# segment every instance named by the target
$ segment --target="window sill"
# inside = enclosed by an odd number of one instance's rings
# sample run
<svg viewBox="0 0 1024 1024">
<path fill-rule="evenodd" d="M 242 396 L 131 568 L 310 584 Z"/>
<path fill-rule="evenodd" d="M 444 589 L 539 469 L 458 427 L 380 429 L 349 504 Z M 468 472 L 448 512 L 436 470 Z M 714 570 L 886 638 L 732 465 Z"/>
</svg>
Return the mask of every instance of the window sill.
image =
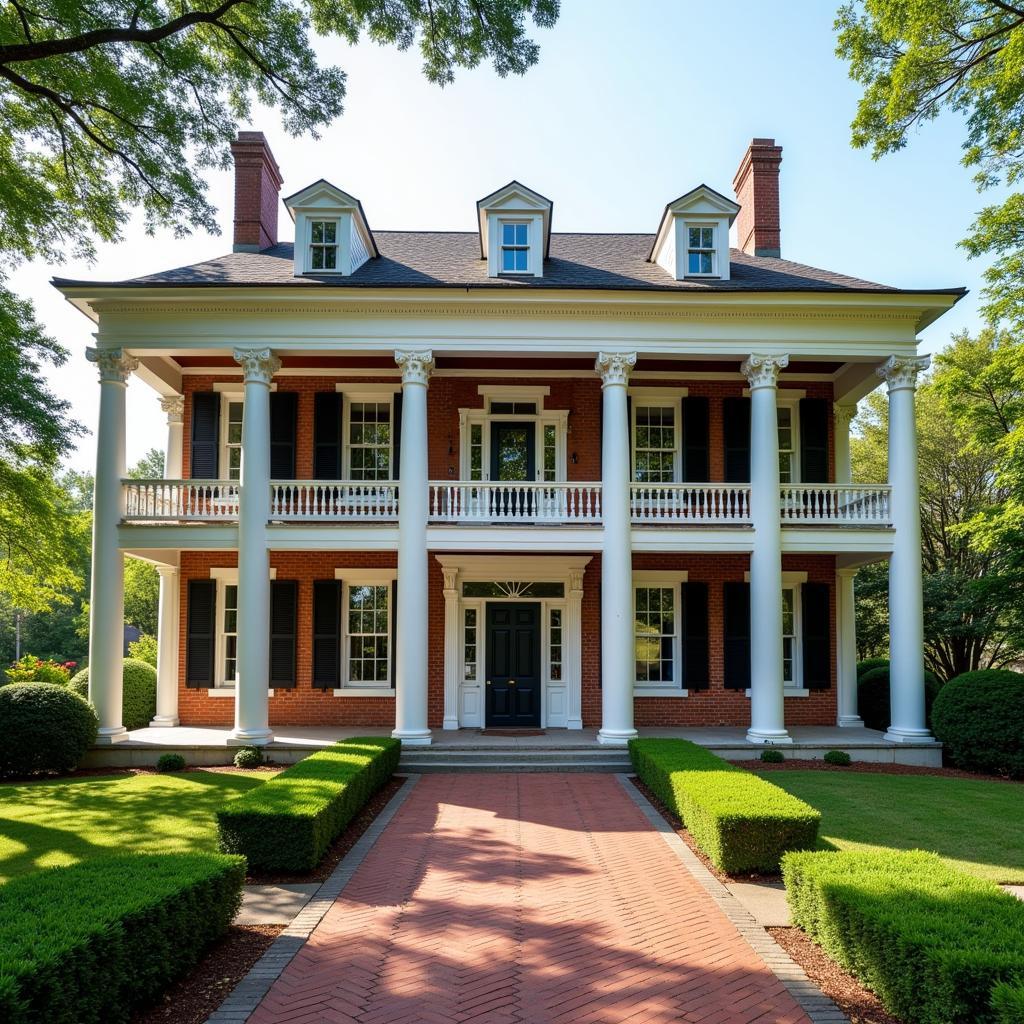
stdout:
<svg viewBox="0 0 1024 1024">
<path fill-rule="evenodd" d="M 207 689 L 207 692 L 210 697 L 223 698 L 235 698 L 236 686 L 221 686 Z M 275 692 L 274 689 L 268 689 L 268 696 L 273 697 Z"/>
<path fill-rule="evenodd" d="M 396 689 L 384 687 L 345 687 L 343 688 L 336 688 L 331 691 L 335 697 L 355 697 L 394 698 Z"/>
<path fill-rule="evenodd" d="M 784 688 L 783 694 L 784 698 L 805 698 L 809 696 L 810 691 L 802 687 L 790 687 L 788 686 Z M 749 688 L 745 690 L 745 696 L 750 698 L 751 694 L 751 690 Z"/>
<path fill-rule="evenodd" d="M 674 687 L 670 688 L 643 686 L 634 685 L 633 696 L 638 697 L 679 698 L 688 696 L 688 690 Z"/>
</svg>

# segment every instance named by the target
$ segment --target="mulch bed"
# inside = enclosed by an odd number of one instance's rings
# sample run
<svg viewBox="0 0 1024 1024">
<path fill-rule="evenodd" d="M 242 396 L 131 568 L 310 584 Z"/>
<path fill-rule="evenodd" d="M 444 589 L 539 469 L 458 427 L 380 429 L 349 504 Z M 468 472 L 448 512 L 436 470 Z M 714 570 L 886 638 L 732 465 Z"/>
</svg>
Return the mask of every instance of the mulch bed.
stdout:
<svg viewBox="0 0 1024 1024">
<path fill-rule="evenodd" d="M 810 980 L 818 986 L 826 996 L 832 999 L 849 1018 L 851 1024 L 903 1024 L 900 1020 L 887 1012 L 877 997 L 859 983 L 856 979 L 837 964 L 798 927 L 768 927 L 767 930 L 788 955 L 804 970 Z"/>
<path fill-rule="evenodd" d="M 732 762 L 747 770 L 757 772 L 797 770 L 814 770 L 828 772 L 853 772 L 873 774 L 914 775 L 969 779 L 980 781 L 1003 782 L 1021 785 L 1024 780 L 1016 780 L 994 775 L 970 772 L 952 768 L 905 765 L 889 763 L 854 761 L 849 766 L 839 766 L 831 765 L 821 760 L 801 759 L 788 759 L 780 763 L 772 763 L 759 760 L 751 760 Z"/>
<path fill-rule="evenodd" d="M 212 945 L 198 965 L 165 992 L 160 1002 L 145 1010 L 136 1012 L 131 1019 L 132 1024 L 202 1024 L 216 1010 L 238 982 L 242 979 L 284 929 L 284 925 L 231 926 L 222 938 Z"/>
</svg>

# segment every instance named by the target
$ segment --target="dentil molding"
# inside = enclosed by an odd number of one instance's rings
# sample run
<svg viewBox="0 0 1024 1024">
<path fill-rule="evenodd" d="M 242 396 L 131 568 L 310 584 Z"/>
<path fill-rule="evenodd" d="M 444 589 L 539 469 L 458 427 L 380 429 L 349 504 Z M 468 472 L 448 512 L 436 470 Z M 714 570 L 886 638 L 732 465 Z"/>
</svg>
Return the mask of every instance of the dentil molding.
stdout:
<svg viewBox="0 0 1024 1024">
<path fill-rule="evenodd" d="M 776 355 L 752 354 L 741 364 L 740 371 L 747 379 L 751 389 L 765 387 L 776 387 L 779 375 L 789 362 L 789 356 L 785 354 Z"/>
<path fill-rule="evenodd" d="M 107 348 L 101 349 L 90 347 L 86 349 L 86 359 L 98 366 L 100 380 L 124 384 L 132 372 L 138 368 L 140 362 L 137 358 L 124 354 L 123 349 L 119 348 Z"/>
</svg>

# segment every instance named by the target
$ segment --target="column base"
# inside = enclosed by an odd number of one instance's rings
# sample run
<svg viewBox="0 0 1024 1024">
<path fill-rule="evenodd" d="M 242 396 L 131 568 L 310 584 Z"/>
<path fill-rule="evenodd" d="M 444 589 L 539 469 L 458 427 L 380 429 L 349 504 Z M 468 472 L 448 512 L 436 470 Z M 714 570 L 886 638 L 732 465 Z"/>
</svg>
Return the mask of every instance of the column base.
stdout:
<svg viewBox="0 0 1024 1024">
<path fill-rule="evenodd" d="M 614 746 L 626 746 L 629 740 L 638 738 L 638 733 L 636 729 L 616 730 L 610 730 L 602 729 L 598 732 L 597 739 L 600 744 Z"/>
<path fill-rule="evenodd" d="M 751 727 L 746 734 L 746 741 L 753 744 L 769 746 L 776 745 L 792 745 L 793 741 L 786 730 L 756 730 Z"/>
<path fill-rule="evenodd" d="M 128 732 L 124 726 L 119 726 L 115 727 L 103 727 L 99 728 L 95 743 L 96 746 L 102 746 L 127 741 L 129 738 Z"/>
<path fill-rule="evenodd" d="M 857 715 L 839 715 L 837 725 L 842 728 L 864 728 L 864 721 Z"/>
<path fill-rule="evenodd" d="M 935 743 L 937 742 L 928 729 L 903 729 L 890 727 L 883 736 L 884 740 L 896 743 Z"/>
<path fill-rule="evenodd" d="M 229 747 L 238 746 L 265 746 L 273 741 L 274 735 L 271 729 L 233 729 L 226 740 Z"/>
<path fill-rule="evenodd" d="M 460 726 L 457 718 L 444 718 L 442 725 L 442 730 L 458 730 Z"/>
<path fill-rule="evenodd" d="M 180 723 L 178 716 L 164 716 L 156 715 L 149 724 L 149 727 L 157 728 L 177 727 Z"/>
<path fill-rule="evenodd" d="M 432 739 L 432 734 L 431 730 L 402 730 L 396 729 L 391 732 L 391 737 L 400 740 L 403 746 L 424 746 L 431 745 Z"/>
</svg>

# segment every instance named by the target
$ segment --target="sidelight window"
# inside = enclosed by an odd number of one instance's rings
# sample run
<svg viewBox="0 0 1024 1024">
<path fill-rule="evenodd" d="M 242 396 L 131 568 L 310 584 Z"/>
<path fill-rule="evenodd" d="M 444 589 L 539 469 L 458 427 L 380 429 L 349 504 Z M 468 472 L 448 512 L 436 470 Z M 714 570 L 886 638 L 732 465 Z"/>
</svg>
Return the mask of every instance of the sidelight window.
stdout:
<svg viewBox="0 0 1024 1024">
<path fill-rule="evenodd" d="M 464 613 L 464 680 L 475 680 L 477 676 L 478 648 L 478 613 L 476 608 L 465 608 Z"/>
<path fill-rule="evenodd" d="M 549 638 L 549 676 L 552 681 L 562 681 L 563 655 L 562 609 L 550 609 Z"/>
</svg>

